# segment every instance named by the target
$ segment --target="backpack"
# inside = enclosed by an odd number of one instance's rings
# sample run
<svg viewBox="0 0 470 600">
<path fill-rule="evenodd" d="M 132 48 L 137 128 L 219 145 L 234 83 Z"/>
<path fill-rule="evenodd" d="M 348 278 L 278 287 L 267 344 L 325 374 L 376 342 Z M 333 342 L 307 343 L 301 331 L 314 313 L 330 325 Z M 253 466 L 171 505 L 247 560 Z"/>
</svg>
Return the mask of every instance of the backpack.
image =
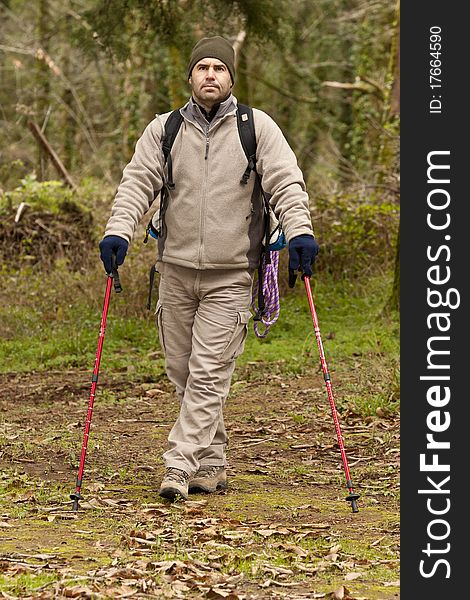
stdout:
<svg viewBox="0 0 470 600">
<path fill-rule="evenodd" d="M 265 192 L 261 185 L 260 177 L 256 170 L 256 152 L 257 146 L 252 107 L 238 103 L 237 110 L 237 125 L 241 143 L 248 161 L 247 166 L 240 180 L 241 185 L 247 185 L 252 170 L 258 179 L 263 201 L 263 209 L 265 224 L 264 242 L 258 268 L 258 281 L 261 282 L 266 265 L 271 263 L 270 251 L 279 251 L 287 245 L 287 241 L 278 221 L 269 203 L 271 195 Z M 144 243 L 147 243 L 149 235 L 157 240 L 164 224 L 164 217 L 168 202 L 168 190 L 174 189 L 171 149 L 184 118 L 178 108 L 171 112 L 165 124 L 165 132 L 162 142 L 162 150 L 168 174 L 160 193 L 160 206 L 150 220 L 146 228 Z M 262 285 L 258 283 L 258 307 L 254 320 L 260 322 L 265 313 L 265 305 Z M 150 273 L 150 284 L 147 308 L 151 309 L 151 293 L 153 286 L 156 269 L 153 264 Z"/>
</svg>

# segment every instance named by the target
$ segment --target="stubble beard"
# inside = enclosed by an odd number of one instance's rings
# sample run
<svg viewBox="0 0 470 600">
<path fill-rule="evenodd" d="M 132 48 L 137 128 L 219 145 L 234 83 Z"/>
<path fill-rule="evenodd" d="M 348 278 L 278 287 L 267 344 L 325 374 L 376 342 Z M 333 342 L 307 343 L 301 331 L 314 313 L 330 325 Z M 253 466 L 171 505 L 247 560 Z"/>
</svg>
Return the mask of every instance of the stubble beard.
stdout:
<svg viewBox="0 0 470 600">
<path fill-rule="evenodd" d="M 219 86 L 215 86 L 209 90 L 203 87 L 196 94 L 193 88 L 193 94 L 198 102 L 207 108 L 211 109 L 214 105 L 221 101 L 222 97 L 222 92 Z"/>
</svg>

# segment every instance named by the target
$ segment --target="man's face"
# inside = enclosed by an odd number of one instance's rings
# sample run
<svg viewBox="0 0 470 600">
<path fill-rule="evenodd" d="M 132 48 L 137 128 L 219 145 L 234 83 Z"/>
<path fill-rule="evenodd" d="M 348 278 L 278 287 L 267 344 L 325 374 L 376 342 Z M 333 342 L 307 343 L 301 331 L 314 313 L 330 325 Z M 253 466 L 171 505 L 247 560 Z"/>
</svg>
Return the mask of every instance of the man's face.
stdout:
<svg viewBox="0 0 470 600">
<path fill-rule="evenodd" d="M 194 65 L 189 81 L 195 100 L 205 108 L 210 110 L 213 106 L 226 98 L 231 90 L 232 84 L 230 73 L 226 65 L 218 59 L 212 58 L 204 58 Z"/>
</svg>

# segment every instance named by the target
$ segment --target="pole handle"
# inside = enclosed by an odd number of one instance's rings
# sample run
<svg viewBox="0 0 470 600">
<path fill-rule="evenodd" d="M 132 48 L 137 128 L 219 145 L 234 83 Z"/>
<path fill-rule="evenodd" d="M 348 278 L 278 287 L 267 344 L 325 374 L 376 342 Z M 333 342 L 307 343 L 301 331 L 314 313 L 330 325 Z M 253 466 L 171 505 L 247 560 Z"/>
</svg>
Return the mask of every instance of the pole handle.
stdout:
<svg viewBox="0 0 470 600">
<path fill-rule="evenodd" d="M 116 293 L 118 293 L 122 292 L 122 287 L 119 276 L 118 271 L 116 254 L 117 253 L 113 252 L 112 257 L 112 271 L 110 275 L 113 278 L 114 282 L 114 288 Z"/>
</svg>

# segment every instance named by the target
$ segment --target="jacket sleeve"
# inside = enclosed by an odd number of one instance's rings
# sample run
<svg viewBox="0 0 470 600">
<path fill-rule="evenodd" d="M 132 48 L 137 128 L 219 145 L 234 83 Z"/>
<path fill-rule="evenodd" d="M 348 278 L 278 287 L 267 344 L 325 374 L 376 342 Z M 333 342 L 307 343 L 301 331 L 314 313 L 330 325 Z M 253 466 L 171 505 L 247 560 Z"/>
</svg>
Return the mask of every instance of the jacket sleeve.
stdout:
<svg viewBox="0 0 470 600">
<path fill-rule="evenodd" d="M 297 163 L 296 157 L 280 129 L 273 119 L 261 110 L 253 109 L 255 127 L 257 142 L 257 171 L 261 178 L 263 190 L 272 195 L 270 203 L 288 240 L 303 234 L 313 235 L 313 230 L 309 207 L 309 199 L 302 173 Z"/>
<path fill-rule="evenodd" d="M 131 242 L 135 230 L 143 216 L 149 209 L 163 184 L 163 175 L 164 163 L 161 142 L 163 127 L 162 122 L 158 116 L 147 126 L 142 135 L 136 143 L 134 155 L 125 168 L 112 205 L 111 215 L 107 223 L 104 236 L 113 235 L 119 236 Z"/>
</svg>

